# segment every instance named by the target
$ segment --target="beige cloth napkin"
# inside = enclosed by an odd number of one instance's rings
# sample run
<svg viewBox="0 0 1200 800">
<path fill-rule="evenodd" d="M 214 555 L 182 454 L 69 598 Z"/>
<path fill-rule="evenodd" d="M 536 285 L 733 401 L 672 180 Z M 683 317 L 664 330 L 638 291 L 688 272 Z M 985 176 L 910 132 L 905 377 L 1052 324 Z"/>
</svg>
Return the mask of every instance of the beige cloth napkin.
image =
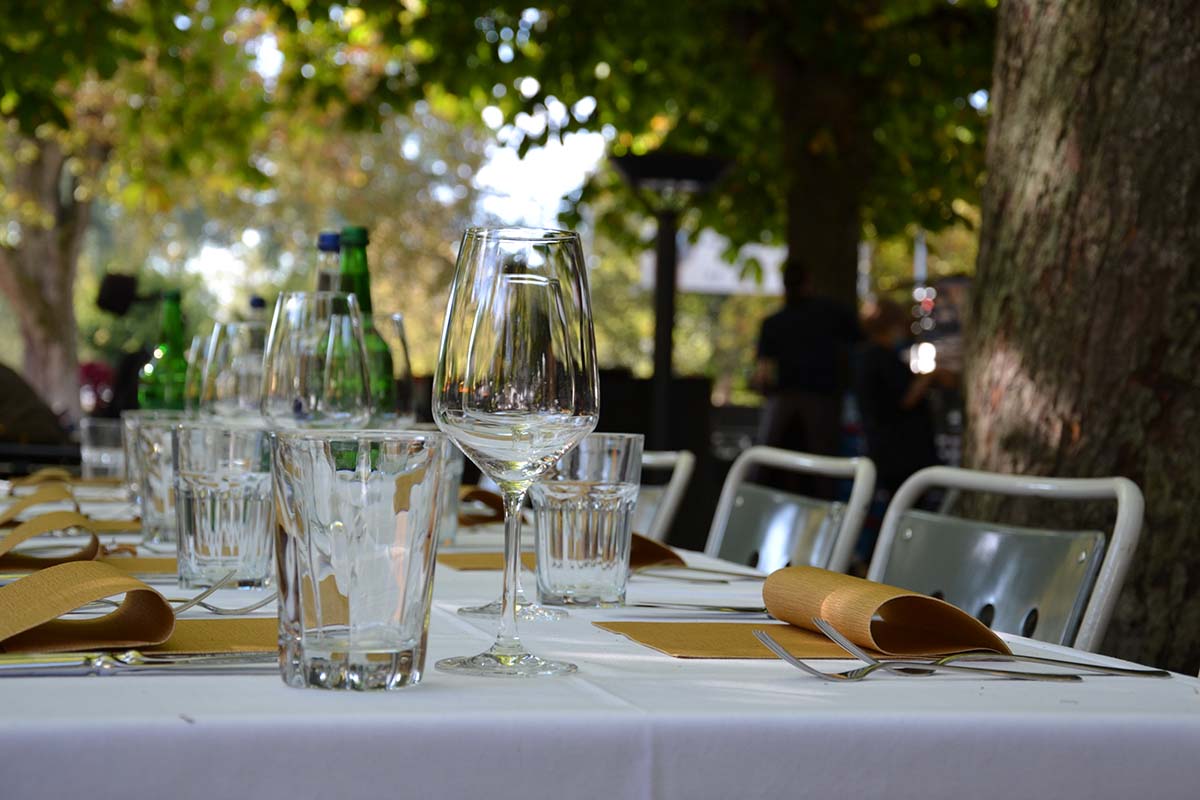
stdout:
<svg viewBox="0 0 1200 800">
<path fill-rule="evenodd" d="M 977 649 L 1010 652 L 1003 641 L 979 621 L 946 602 L 910 591 L 812 567 L 788 567 L 771 574 L 764 583 L 763 596 L 768 613 L 788 625 L 769 623 L 606 622 L 593 624 L 678 658 L 770 658 L 775 657 L 751 635 L 753 630 L 766 627 L 793 655 L 802 658 L 846 658 L 845 652 L 817 632 L 810 621 L 814 616 L 826 619 L 856 644 L 880 654 L 896 656 L 932 656 Z"/>
<path fill-rule="evenodd" d="M 75 475 L 62 468 L 53 467 L 40 469 L 26 476 L 13 478 L 8 481 L 9 485 L 15 488 L 34 486 L 50 483 L 69 484 L 83 486 L 118 487 L 124 484 L 123 479 L 110 477 L 100 478 L 85 478 Z"/>
<path fill-rule="evenodd" d="M 494 492 L 470 486 L 460 487 L 460 501 L 477 501 L 490 509 L 490 513 L 480 514 L 469 514 L 459 513 L 458 518 L 458 526 L 465 527 L 495 523 L 504 521 L 504 509 L 502 497 Z"/>
<path fill-rule="evenodd" d="M 61 484 L 43 486 L 33 493 L 15 500 L 0 512 L 0 526 L 6 526 L 14 524 L 18 516 L 30 508 L 41 505 L 66 502 L 75 505 L 73 496 L 67 487 Z"/>
<path fill-rule="evenodd" d="M 0 652 L 58 652 L 145 647 L 172 652 L 274 652 L 277 646 L 277 621 L 270 618 L 176 620 L 171 606 L 157 591 L 108 564 L 97 562 L 74 562 L 45 568 L 0 588 Z M 124 594 L 124 599 L 114 612 L 98 617 L 67 619 L 62 616 L 92 601 Z"/>
<path fill-rule="evenodd" d="M 111 520 L 97 520 L 73 511 L 59 511 L 43 514 L 20 524 L 6 532 L 0 539 L 0 568 L 20 570 L 34 570 L 74 561 L 91 561 L 103 555 L 103 550 L 96 534 L 113 531 Z M 29 539 L 52 532 L 66 530 L 74 527 L 88 532 L 88 541 L 76 550 L 53 556 L 37 556 L 19 552 L 14 549 Z M 118 530 L 129 530 L 127 521 Z"/>
<path fill-rule="evenodd" d="M 499 552 L 461 552 L 457 553 L 438 553 L 437 562 L 451 568 L 462 571 L 502 571 L 504 567 L 504 554 Z M 524 568 L 532 571 L 537 567 L 534 553 L 521 553 L 521 560 Z"/>
</svg>

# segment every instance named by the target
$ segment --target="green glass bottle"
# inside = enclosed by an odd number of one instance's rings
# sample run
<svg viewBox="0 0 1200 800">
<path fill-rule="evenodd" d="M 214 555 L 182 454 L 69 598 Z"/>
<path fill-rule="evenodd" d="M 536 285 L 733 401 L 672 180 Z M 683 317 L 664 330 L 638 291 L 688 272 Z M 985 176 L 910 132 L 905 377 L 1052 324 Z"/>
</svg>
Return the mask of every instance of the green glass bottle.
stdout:
<svg viewBox="0 0 1200 800">
<path fill-rule="evenodd" d="M 180 290 L 168 290 L 162 297 L 162 325 L 160 339 L 153 352 L 152 358 L 142 369 L 139 375 L 138 392 L 139 406 L 144 409 L 184 410 L 185 404 L 185 394 L 187 366 Z"/>
<path fill-rule="evenodd" d="M 368 242 L 368 233 L 366 228 L 359 226 L 344 227 L 340 236 L 340 290 L 356 296 L 362 318 L 364 338 L 367 356 L 372 404 L 376 419 L 396 410 L 397 396 L 390 348 L 375 328 L 370 288 L 370 279 L 366 249 Z"/>
</svg>

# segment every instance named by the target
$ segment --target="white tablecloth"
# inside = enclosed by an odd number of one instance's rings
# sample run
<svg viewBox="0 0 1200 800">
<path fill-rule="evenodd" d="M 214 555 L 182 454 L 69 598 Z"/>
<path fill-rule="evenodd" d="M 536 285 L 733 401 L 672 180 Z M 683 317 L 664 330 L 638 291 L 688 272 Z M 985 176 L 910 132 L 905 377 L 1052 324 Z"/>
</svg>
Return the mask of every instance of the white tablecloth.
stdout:
<svg viewBox="0 0 1200 800">
<path fill-rule="evenodd" d="M 876 677 L 851 685 L 823 683 L 775 660 L 702 661 L 673 659 L 590 625 L 595 619 L 704 618 L 703 614 L 648 610 L 572 611 L 571 619 L 521 629 L 535 653 L 576 661 L 581 671 L 572 677 L 519 681 L 457 677 L 432 670 L 437 658 L 480 651 L 490 643 L 491 626 L 457 616 L 454 608 L 498 594 L 498 572 L 459 572 L 442 567 L 438 571 L 426 675 L 420 686 L 384 695 L 288 689 L 274 676 L 49 678 L 0 680 L 0 797 L 267 798 L 347 797 L 446 798 L 714 798 L 718 797 L 989 798 L 1195 798 L 1200 795 L 1200 681 L 1180 675 L 1166 680 L 1095 677 L 1070 685 L 952 677 L 912 678 Z M 758 602 L 760 584 L 696 585 L 637 577 L 631 585 L 630 600 Z M 1017 650 L 1087 655 L 1013 638 Z M 234 606 L 252 595 L 225 591 L 219 601 Z M 821 662 L 841 669 L 851 662 Z"/>
</svg>

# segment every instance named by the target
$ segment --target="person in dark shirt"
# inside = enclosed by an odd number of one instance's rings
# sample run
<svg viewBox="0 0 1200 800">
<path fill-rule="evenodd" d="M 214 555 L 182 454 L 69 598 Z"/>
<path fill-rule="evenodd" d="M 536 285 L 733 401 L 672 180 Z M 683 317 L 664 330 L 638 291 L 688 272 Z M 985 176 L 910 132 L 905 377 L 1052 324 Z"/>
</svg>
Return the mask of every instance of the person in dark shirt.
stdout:
<svg viewBox="0 0 1200 800">
<path fill-rule="evenodd" d="M 927 395 L 935 385 L 954 385 L 957 376 L 944 370 L 917 375 L 902 358 L 901 350 L 911 343 L 911 318 L 902 307 L 889 301 L 881 301 L 862 323 L 868 340 L 861 350 L 857 362 L 855 387 L 863 422 L 868 454 L 877 467 L 879 488 L 892 493 L 917 470 L 937 464 L 933 419 Z"/>
<path fill-rule="evenodd" d="M 758 346 L 758 360 L 754 380 L 755 387 L 766 394 L 766 402 L 760 424 L 759 439 L 764 444 L 821 455 L 837 454 L 840 439 L 843 395 L 848 353 L 861 336 L 856 316 L 853 311 L 832 300 L 810 294 L 807 269 L 796 259 L 790 258 L 784 268 L 785 307 L 762 322 Z M 813 484 L 807 492 L 823 497 L 832 496 L 832 481 L 824 485 Z"/>
</svg>

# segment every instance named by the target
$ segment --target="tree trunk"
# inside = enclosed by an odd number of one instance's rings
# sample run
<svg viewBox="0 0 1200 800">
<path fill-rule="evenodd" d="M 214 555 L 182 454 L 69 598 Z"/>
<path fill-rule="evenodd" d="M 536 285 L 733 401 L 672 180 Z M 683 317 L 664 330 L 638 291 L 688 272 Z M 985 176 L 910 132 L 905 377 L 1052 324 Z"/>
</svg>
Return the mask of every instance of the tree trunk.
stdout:
<svg viewBox="0 0 1200 800">
<path fill-rule="evenodd" d="M 37 141 L 38 155 L 32 161 L 15 166 L 6 189 L 35 204 L 45 216 L 42 224 L 28 222 L 22 226 L 19 244 L 14 248 L 0 248 L 0 287 L 18 318 L 23 339 L 25 377 L 53 410 L 76 420 L 80 414 L 77 351 L 73 292 L 80 249 L 90 218 L 91 202 L 76 200 L 77 179 L 65 170 L 68 156 L 56 141 Z M 98 150 L 91 157 L 104 155 Z"/>
<path fill-rule="evenodd" d="M 1007 0 L 1001 7 L 992 102 L 995 110 L 987 151 L 989 178 L 983 197 L 983 222 L 970 334 L 968 460 L 973 468 L 1058 476 L 1126 475 L 1142 488 L 1147 504 L 1142 536 L 1103 649 L 1115 655 L 1194 674 L 1200 664 L 1200 549 L 1195 527 L 1200 515 L 1200 298 L 1200 111 L 1195 96 L 1200 77 L 1200 15 L 1189 1 L 1147 3 L 1130 0 Z M 1012 517 L 1029 519 L 1032 511 L 1011 506 Z M 1095 524 L 1104 517 L 1075 516 L 1075 523 Z"/>
<path fill-rule="evenodd" d="M 865 90 L 847 75 L 815 72 L 806 68 L 789 55 L 781 55 L 774 66 L 773 83 L 781 120 L 783 164 L 787 174 L 787 207 L 786 238 L 790 257 L 798 257 L 807 268 L 813 293 L 836 299 L 852 309 L 856 303 L 858 246 L 861 236 L 861 205 L 867 174 L 869 143 L 864 141 L 858 104 Z"/>
</svg>

